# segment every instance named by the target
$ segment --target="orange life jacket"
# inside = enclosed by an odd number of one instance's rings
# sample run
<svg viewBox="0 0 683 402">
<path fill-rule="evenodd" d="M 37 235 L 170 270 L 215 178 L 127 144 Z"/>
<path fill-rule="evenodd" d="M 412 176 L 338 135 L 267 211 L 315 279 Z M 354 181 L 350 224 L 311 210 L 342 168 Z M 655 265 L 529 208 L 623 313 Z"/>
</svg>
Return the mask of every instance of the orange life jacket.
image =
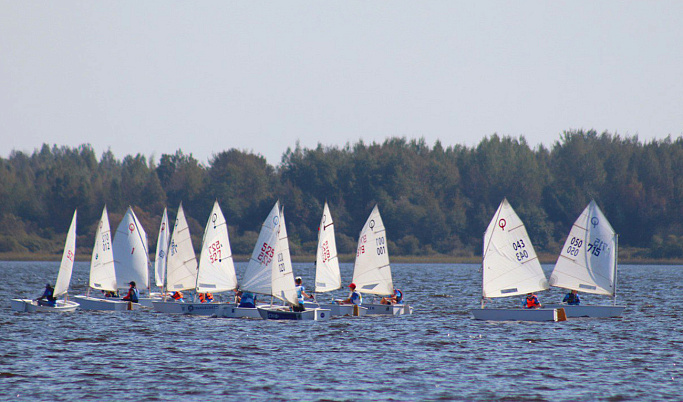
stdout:
<svg viewBox="0 0 683 402">
<path fill-rule="evenodd" d="M 183 298 L 183 294 L 181 292 L 177 291 L 172 295 L 172 297 L 173 299 L 178 300 L 182 298 Z"/>
<path fill-rule="evenodd" d="M 537 307 L 540 305 L 535 295 L 534 296 L 528 297 L 526 299 L 526 308 L 532 308 Z"/>
<path fill-rule="evenodd" d="M 205 298 L 204 294 L 202 293 L 200 293 L 198 294 L 200 302 L 203 303 L 206 301 Z"/>
<path fill-rule="evenodd" d="M 212 302 L 213 301 L 213 297 L 212 294 L 207 292 L 205 295 L 205 297 L 208 302 Z"/>
</svg>

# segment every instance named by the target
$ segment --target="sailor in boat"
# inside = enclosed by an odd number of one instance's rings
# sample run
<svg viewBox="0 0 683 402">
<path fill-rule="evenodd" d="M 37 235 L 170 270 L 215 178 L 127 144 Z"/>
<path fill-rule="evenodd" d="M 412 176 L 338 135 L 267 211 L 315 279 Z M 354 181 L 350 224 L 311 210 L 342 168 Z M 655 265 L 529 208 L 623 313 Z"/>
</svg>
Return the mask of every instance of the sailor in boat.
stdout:
<svg viewBox="0 0 683 402">
<path fill-rule="evenodd" d="M 380 302 L 382 304 L 400 304 L 402 301 L 403 295 L 401 290 L 399 289 L 394 289 L 394 293 L 391 296 L 387 297 L 383 297 Z"/>
<path fill-rule="evenodd" d="M 204 293 L 198 293 L 197 296 L 198 294 L 198 298 L 200 302 L 201 303 L 205 303 L 206 301 Z"/>
<path fill-rule="evenodd" d="M 570 305 L 580 305 L 580 299 L 577 291 L 576 290 L 572 290 L 571 292 L 566 295 L 565 296 L 562 302 L 567 304 Z"/>
<path fill-rule="evenodd" d="M 255 308 L 256 298 L 254 294 L 250 292 L 246 292 L 238 291 L 236 298 L 238 303 L 238 307 Z"/>
<path fill-rule="evenodd" d="M 138 303 L 139 299 L 139 293 L 136 287 L 136 282 L 132 281 L 128 283 L 130 286 L 127 294 L 122 299 L 122 300 L 131 302 Z"/>
<path fill-rule="evenodd" d="M 349 285 L 350 291 L 350 293 L 348 298 L 339 302 L 341 304 L 349 304 L 362 305 L 362 295 L 356 290 L 356 286 L 353 282 Z"/>
<path fill-rule="evenodd" d="M 178 291 L 176 291 L 170 296 L 177 302 L 184 302 L 183 296 L 182 292 Z"/>
<path fill-rule="evenodd" d="M 525 300 L 523 302 L 523 307 L 528 309 L 541 308 L 541 304 L 538 299 L 537 296 L 532 293 L 528 293 Z"/>
<path fill-rule="evenodd" d="M 43 295 L 36 299 L 39 305 L 44 306 L 48 306 L 55 307 L 56 305 L 56 298 L 54 298 L 54 290 L 49 283 L 47 283 L 44 291 Z"/>
<path fill-rule="evenodd" d="M 206 292 L 208 293 L 205 293 L 205 299 L 207 303 L 212 303 L 214 300 L 213 296 L 210 292 Z"/>
<path fill-rule="evenodd" d="M 311 300 L 315 300 L 313 296 L 306 293 L 305 288 L 302 284 L 302 277 L 296 277 L 295 280 L 296 289 L 297 297 L 299 304 L 298 306 L 293 306 L 293 311 L 298 312 L 305 311 L 304 302 L 306 297 Z"/>
</svg>

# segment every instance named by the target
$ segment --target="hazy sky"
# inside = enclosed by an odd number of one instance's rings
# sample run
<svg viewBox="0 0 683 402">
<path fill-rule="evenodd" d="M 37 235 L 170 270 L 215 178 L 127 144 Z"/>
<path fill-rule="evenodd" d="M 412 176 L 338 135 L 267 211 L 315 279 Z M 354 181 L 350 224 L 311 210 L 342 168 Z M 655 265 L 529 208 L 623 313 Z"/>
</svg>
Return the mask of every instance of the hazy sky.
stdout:
<svg viewBox="0 0 683 402">
<path fill-rule="evenodd" d="M 555 143 L 563 131 L 580 128 L 637 136 L 642 140 L 683 135 L 683 1 L 239 1 L 0 1 L 0 155 L 7 157 L 13 149 L 31 152 L 43 143 L 74 146 L 90 142 L 98 155 L 110 148 L 119 159 L 128 154 L 159 155 L 181 149 L 206 163 L 213 154 L 235 147 L 264 155 L 271 164 L 279 164 L 282 154 L 299 140 L 303 147 L 377 141 L 393 136 L 424 137 L 431 146 L 438 138 L 445 146 L 459 144 L 471 146 L 490 134 L 525 136 L 531 145 Z"/>
</svg>

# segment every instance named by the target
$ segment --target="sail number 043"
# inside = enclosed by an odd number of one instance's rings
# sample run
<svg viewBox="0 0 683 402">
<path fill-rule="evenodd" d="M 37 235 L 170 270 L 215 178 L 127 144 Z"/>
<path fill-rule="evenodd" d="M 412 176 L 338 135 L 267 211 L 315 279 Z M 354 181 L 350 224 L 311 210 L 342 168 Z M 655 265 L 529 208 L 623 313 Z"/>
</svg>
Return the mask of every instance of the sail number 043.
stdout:
<svg viewBox="0 0 683 402">
<path fill-rule="evenodd" d="M 528 253 L 526 249 L 525 251 L 525 244 L 522 238 L 517 241 L 512 243 L 513 250 L 516 251 L 515 255 L 518 261 L 522 261 L 529 258 L 529 254 Z"/>
</svg>

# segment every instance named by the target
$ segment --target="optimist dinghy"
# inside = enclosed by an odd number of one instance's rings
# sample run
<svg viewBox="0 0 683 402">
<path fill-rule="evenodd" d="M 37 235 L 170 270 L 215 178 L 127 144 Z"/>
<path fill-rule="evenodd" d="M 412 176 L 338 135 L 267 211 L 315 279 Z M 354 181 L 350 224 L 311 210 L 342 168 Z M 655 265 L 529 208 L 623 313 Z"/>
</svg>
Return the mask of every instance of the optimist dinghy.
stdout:
<svg viewBox="0 0 683 402">
<path fill-rule="evenodd" d="M 548 289 L 548 283 L 523 223 L 505 198 L 501 203 L 489 225 L 484 236 L 482 268 L 482 309 L 471 309 L 474 319 L 496 321 L 565 321 L 566 317 L 562 308 L 540 308 L 536 309 L 516 308 L 484 308 L 485 300 L 489 298 L 495 298 L 517 296 Z"/>
<path fill-rule="evenodd" d="M 226 221 L 216 200 L 206 225 L 202 243 L 199 266 L 197 272 L 195 290 L 196 294 L 216 293 L 235 290 L 237 286 L 237 282 L 228 234 Z M 224 306 L 234 306 L 234 303 L 205 302 L 195 302 L 189 303 L 182 303 L 172 302 L 163 304 L 165 312 L 209 316 L 218 315 L 219 310 Z"/>
<path fill-rule="evenodd" d="M 40 305 L 36 300 L 28 299 L 11 299 L 11 307 L 14 311 L 27 312 L 45 311 L 46 312 L 73 312 L 79 307 L 78 302 L 67 300 L 67 293 L 71 278 L 76 249 L 76 231 L 77 211 L 75 211 L 68 232 L 57 278 L 53 291 L 53 297 L 58 298 L 63 295 L 64 299 L 58 299 L 55 306 Z"/>
<path fill-rule="evenodd" d="M 375 205 L 359 235 L 356 258 L 354 266 L 353 281 L 357 290 L 363 294 L 371 294 L 383 296 L 394 294 L 394 288 L 389 258 L 385 229 L 378 207 Z M 363 307 L 368 309 L 367 315 L 403 315 L 412 314 L 413 308 L 403 301 L 397 304 L 363 303 Z"/>
<path fill-rule="evenodd" d="M 179 206 L 169 248 L 169 251 L 166 263 L 166 284 L 164 287 L 164 293 L 179 292 L 196 288 L 197 268 L 198 267 L 189 229 L 181 203 Z M 178 302 L 166 296 L 163 300 L 154 300 L 152 303 L 154 310 L 158 312 L 176 314 L 198 314 L 200 311 L 195 312 L 195 304 L 201 303 L 186 303 Z M 212 315 L 214 311 L 209 314 L 201 314 L 204 315 Z"/>
<path fill-rule="evenodd" d="M 94 310 L 117 311 L 128 310 L 133 308 L 134 303 L 111 297 L 105 297 L 102 295 L 91 296 L 92 289 L 102 292 L 117 292 L 117 285 L 110 227 L 106 206 L 105 206 L 95 234 L 95 243 L 93 249 L 91 260 L 89 283 L 89 287 L 86 295 L 75 296 L 82 310 Z"/>
<path fill-rule="evenodd" d="M 550 278 L 550 286 L 594 294 L 612 296 L 613 305 L 579 305 L 553 304 L 548 307 L 563 307 L 568 317 L 620 317 L 626 307 L 616 305 L 617 256 L 618 236 L 594 200 L 590 201 L 571 229 Z"/>
<path fill-rule="evenodd" d="M 327 202 L 324 205 L 323 213 L 318 230 L 319 235 L 316 259 L 315 293 L 321 293 L 333 291 L 341 288 L 341 276 L 337 254 L 337 250 L 334 229 L 334 223 Z M 350 304 L 307 302 L 305 304 L 306 309 L 318 308 L 329 309 L 332 316 L 341 316 L 345 315 L 354 316 L 364 316 L 367 312 L 367 308 Z"/>
</svg>

